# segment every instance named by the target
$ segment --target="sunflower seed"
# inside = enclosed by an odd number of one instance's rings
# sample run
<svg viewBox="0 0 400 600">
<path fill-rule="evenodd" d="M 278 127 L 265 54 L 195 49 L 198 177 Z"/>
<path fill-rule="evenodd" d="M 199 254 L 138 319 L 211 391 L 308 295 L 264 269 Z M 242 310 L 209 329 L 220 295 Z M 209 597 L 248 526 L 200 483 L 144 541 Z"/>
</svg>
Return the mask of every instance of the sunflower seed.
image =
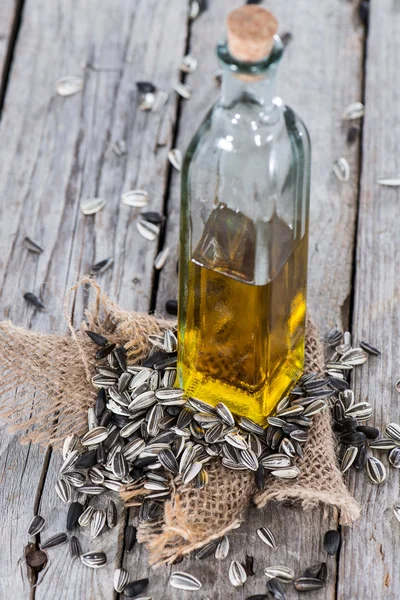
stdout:
<svg viewBox="0 0 400 600">
<path fill-rule="evenodd" d="M 364 107 L 363 103 L 359 102 L 354 102 L 347 106 L 343 113 L 342 114 L 342 119 L 345 120 L 353 120 L 362 118 L 364 115 Z"/>
<path fill-rule="evenodd" d="M 122 449 L 122 453 L 125 457 L 128 462 L 133 462 L 139 455 L 143 450 L 145 446 L 145 443 L 143 439 L 135 439 L 130 442 Z"/>
<path fill-rule="evenodd" d="M 204 545 L 203 547 L 196 551 L 195 555 L 195 559 L 202 560 L 213 554 L 216 549 L 218 543 L 217 539 L 212 541 Z"/>
<path fill-rule="evenodd" d="M 159 226 L 155 225 L 144 220 L 139 220 L 136 224 L 139 232 L 142 237 L 150 241 L 154 241 L 157 237 L 160 231 Z"/>
<path fill-rule="evenodd" d="M 91 568 L 100 568 L 107 564 L 107 559 L 106 554 L 102 551 L 91 551 L 89 552 L 83 553 L 80 557 L 83 564 Z"/>
<path fill-rule="evenodd" d="M 235 421 L 231 412 L 227 406 L 221 402 L 216 405 L 215 410 L 218 415 L 222 420 L 224 423 L 230 426 L 234 426 L 235 425 Z"/>
<path fill-rule="evenodd" d="M 106 513 L 106 519 L 107 525 L 111 530 L 117 523 L 118 516 L 117 512 L 117 508 L 115 502 L 112 500 L 110 500 L 107 506 Z"/>
<path fill-rule="evenodd" d="M 236 448 L 243 449 L 247 449 L 248 447 L 246 440 L 240 434 L 235 432 L 232 432 L 225 435 L 224 437 L 225 441 Z"/>
<path fill-rule="evenodd" d="M 122 203 L 126 205 L 131 207 L 138 208 L 146 206 L 148 202 L 148 192 L 144 190 L 140 189 L 136 189 L 123 193 L 121 197 Z"/>
<path fill-rule="evenodd" d="M 67 516 L 67 520 L 66 527 L 67 531 L 71 531 L 75 527 L 77 526 L 80 517 L 84 511 L 84 506 L 79 502 L 75 501 L 70 504 Z"/>
<path fill-rule="evenodd" d="M 327 407 L 327 404 L 325 400 L 321 399 L 317 400 L 308 406 L 304 411 L 304 416 L 309 417 L 313 416 L 319 413 L 325 408 Z"/>
<path fill-rule="evenodd" d="M 241 458 L 241 463 L 246 466 L 249 470 L 253 471 L 257 471 L 258 467 L 258 460 L 256 455 L 251 449 L 240 450 Z"/>
<path fill-rule="evenodd" d="M 377 181 L 378 184 L 385 186 L 395 187 L 400 186 L 400 174 L 396 173 L 394 174 L 388 174 L 380 177 Z"/>
<path fill-rule="evenodd" d="M 44 309 L 45 305 L 41 302 L 37 296 L 31 292 L 28 292 L 23 295 L 24 299 L 30 304 L 36 307 L 37 308 Z"/>
<path fill-rule="evenodd" d="M 151 92 L 146 92 L 148 93 L 141 94 L 139 97 L 139 109 L 142 111 L 149 111 L 153 109 L 155 102 L 155 94 Z"/>
<path fill-rule="evenodd" d="M 70 554 L 73 559 L 78 558 L 82 554 L 82 550 L 81 545 L 78 538 L 75 536 L 71 536 L 70 540 L 69 541 L 69 546 Z"/>
<path fill-rule="evenodd" d="M 49 538 L 42 543 L 41 544 L 41 549 L 44 550 L 46 549 L 55 547 L 62 544 L 66 543 L 68 539 L 66 533 L 58 533 Z"/>
<path fill-rule="evenodd" d="M 64 474 L 64 477 L 73 487 L 78 488 L 84 485 L 86 481 L 86 476 L 82 473 L 77 471 L 77 472 L 72 471 Z"/>
<path fill-rule="evenodd" d="M 294 457 L 296 453 L 292 442 L 287 438 L 283 438 L 280 444 L 279 448 L 280 452 L 289 456 L 290 457 Z"/>
<path fill-rule="evenodd" d="M 326 585 L 322 580 L 318 578 L 308 577 L 301 577 L 294 580 L 294 586 L 297 591 L 304 591 L 302 592 L 317 590 L 322 588 Z"/>
<path fill-rule="evenodd" d="M 180 70 L 185 73 L 192 73 L 196 70 L 198 62 L 197 61 L 194 57 L 189 54 L 184 57 L 180 66 Z"/>
<path fill-rule="evenodd" d="M 80 207 L 83 214 L 87 216 L 95 214 L 101 210 L 106 206 L 106 201 L 101 198 L 92 198 L 81 202 Z"/>
<path fill-rule="evenodd" d="M 386 426 L 385 430 L 385 434 L 397 444 L 400 444 L 400 426 L 396 423 L 390 423 Z"/>
<path fill-rule="evenodd" d="M 237 561 L 232 561 L 229 568 L 229 579 L 232 585 L 236 587 L 244 585 L 247 580 L 247 575 L 245 570 L 243 566 Z"/>
<path fill-rule="evenodd" d="M 269 580 L 273 579 L 277 579 L 284 583 L 289 583 L 294 579 L 295 575 L 293 570 L 285 566 L 279 565 L 275 565 L 277 566 L 272 566 L 265 568 L 264 573 Z"/>
<path fill-rule="evenodd" d="M 103 529 L 106 522 L 106 515 L 105 511 L 101 510 L 95 510 L 92 516 L 90 525 L 91 529 L 91 535 L 94 539 L 100 534 Z"/>
<path fill-rule="evenodd" d="M 340 158 L 334 162 L 332 168 L 333 171 L 338 180 L 342 182 L 348 182 L 350 178 L 350 169 L 348 161 L 344 158 Z"/>
<path fill-rule="evenodd" d="M 333 328 L 329 333 L 327 337 L 327 342 L 329 346 L 337 345 L 340 340 L 342 339 L 343 333 L 339 328 Z"/>
<path fill-rule="evenodd" d="M 373 415 L 373 410 L 370 404 L 366 402 L 361 402 L 353 405 L 348 409 L 346 411 L 346 416 L 352 416 L 360 420 L 367 420 Z"/>
<path fill-rule="evenodd" d="M 173 86 L 173 88 L 182 98 L 186 99 L 190 99 L 192 95 L 192 89 L 186 84 L 180 82 L 176 82 Z"/>
<path fill-rule="evenodd" d="M 125 140 L 121 139 L 114 142 L 112 146 L 112 149 L 117 156 L 120 157 L 126 154 L 127 152 L 127 148 Z"/>
<path fill-rule="evenodd" d="M 169 581 L 169 583 L 173 588 L 178 589 L 189 591 L 195 591 L 199 590 L 202 586 L 201 582 L 193 576 L 184 572 L 177 571 L 171 574 Z"/>
<path fill-rule="evenodd" d="M 272 578 L 267 581 L 267 587 L 268 591 L 273 595 L 274 600 L 286 600 L 286 593 L 280 581 L 276 578 Z"/>
<path fill-rule="evenodd" d="M 345 473 L 353 464 L 357 456 L 358 450 L 358 448 L 353 446 L 348 446 L 341 462 L 341 469 L 342 473 Z"/>
<path fill-rule="evenodd" d="M 174 168 L 179 171 L 181 170 L 182 162 L 182 156 L 180 150 L 175 148 L 176 149 L 171 149 L 168 153 L 168 159 Z"/>
<path fill-rule="evenodd" d="M 78 518 L 78 522 L 81 527 L 85 527 L 90 525 L 95 509 L 93 506 L 89 505 L 82 513 Z"/>
<path fill-rule="evenodd" d="M 380 450 L 391 450 L 395 448 L 396 447 L 396 443 L 391 439 L 387 438 L 380 438 L 382 439 L 375 440 L 369 443 L 369 447 L 373 449 Z"/>
<path fill-rule="evenodd" d="M 300 443 L 304 443 L 307 441 L 308 437 L 308 432 L 303 430 L 296 429 L 296 430 L 290 432 L 290 438 Z"/>
<path fill-rule="evenodd" d="M 366 466 L 367 472 L 370 479 L 373 483 L 378 484 L 382 483 L 386 478 L 386 469 L 382 462 L 377 459 L 378 458 L 372 457 L 368 457 Z"/>
<path fill-rule="evenodd" d="M 78 93 L 83 89 L 84 81 L 82 78 L 74 76 L 66 76 L 61 78 L 56 82 L 55 87 L 57 94 L 61 96 L 66 97 L 74 95 Z"/>
<path fill-rule="evenodd" d="M 89 495 L 101 495 L 105 491 L 103 487 L 98 485 L 85 485 L 80 488 L 80 493 L 85 493 Z M 104 484 L 105 486 L 105 481 Z"/>
<path fill-rule="evenodd" d="M 199 0 L 191 0 L 190 5 L 189 16 L 190 20 L 194 20 L 199 16 L 200 12 L 200 5 L 198 1 Z"/>
<path fill-rule="evenodd" d="M 55 489 L 57 494 L 61 500 L 62 502 L 66 503 L 70 502 L 71 498 L 71 495 L 72 491 L 70 483 L 64 479 L 60 479 L 56 481 Z"/>
<path fill-rule="evenodd" d="M 370 354 L 379 356 L 381 353 L 379 349 L 366 342 L 362 341 L 359 345 L 364 351 Z"/>
<path fill-rule="evenodd" d="M 36 515 L 32 519 L 28 528 L 28 532 L 27 532 L 29 536 L 34 536 L 40 532 L 43 528 L 45 525 L 45 519 L 40 515 Z"/>
<path fill-rule="evenodd" d="M 261 463 L 263 467 L 269 470 L 273 470 L 278 469 L 289 467 L 291 463 L 290 457 L 284 454 L 280 454 L 272 454 L 261 459 Z"/>
<path fill-rule="evenodd" d="M 279 414 L 277 412 L 276 418 L 281 418 L 287 416 L 301 415 L 304 411 L 304 407 L 300 405 L 292 405 L 282 410 Z"/>
<path fill-rule="evenodd" d="M 339 549 L 341 540 L 341 536 L 337 530 L 330 530 L 325 533 L 324 538 L 323 544 L 325 550 L 329 556 L 335 556 Z"/>
<path fill-rule="evenodd" d="M 275 538 L 271 530 L 265 527 L 260 527 L 262 528 L 257 529 L 257 534 L 262 541 L 269 546 L 274 549 L 277 547 Z"/>
<path fill-rule="evenodd" d="M 156 270 L 161 270 L 164 266 L 168 258 L 169 252 L 170 250 L 168 246 L 161 250 L 156 257 L 154 262 L 154 266 Z"/>
<path fill-rule="evenodd" d="M 393 509 L 396 519 L 400 522 L 400 505 L 395 505 Z"/>
<path fill-rule="evenodd" d="M 269 425 L 275 427 L 279 427 L 281 428 L 285 426 L 286 425 L 286 421 L 278 417 L 272 417 L 274 416 L 266 418 Z"/>
<path fill-rule="evenodd" d="M 175 475 L 178 474 L 179 470 L 178 464 L 175 457 L 173 453 L 169 448 L 165 448 L 160 451 L 158 455 L 158 460 L 165 469 Z"/>
<path fill-rule="evenodd" d="M 99 275 L 105 272 L 106 271 L 113 265 L 114 261 L 113 257 L 109 257 L 109 258 L 104 259 L 96 263 L 90 267 L 90 274 L 93 275 Z"/>
<path fill-rule="evenodd" d="M 201 462 L 195 461 L 186 468 L 182 475 L 182 484 L 186 484 L 193 480 L 201 470 L 203 466 Z"/>
<path fill-rule="evenodd" d="M 24 246 L 31 252 L 36 254 L 40 254 L 43 252 L 43 248 L 29 237 L 27 235 L 24 239 Z"/>
<path fill-rule="evenodd" d="M 215 551 L 215 558 L 218 560 L 223 560 L 228 557 L 230 546 L 229 538 L 225 535 L 219 542 Z"/>
<path fill-rule="evenodd" d="M 114 575 L 113 584 L 114 582 L 114 589 L 119 593 L 121 593 L 124 589 L 129 580 L 129 574 L 127 570 L 123 568 L 119 568 L 115 570 Z"/>
<path fill-rule="evenodd" d="M 89 446 L 96 445 L 106 440 L 109 434 L 108 429 L 105 427 L 100 426 L 94 428 L 89 431 L 82 437 L 81 442 L 83 446 Z"/>
<path fill-rule="evenodd" d="M 280 469 L 271 471 L 272 475 L 278 478 L 287 479 L 293 479 L 297 478 L 300 473 L 300 470 L 295 466 L 290 467 L 292 468 Z"/>
</svg>

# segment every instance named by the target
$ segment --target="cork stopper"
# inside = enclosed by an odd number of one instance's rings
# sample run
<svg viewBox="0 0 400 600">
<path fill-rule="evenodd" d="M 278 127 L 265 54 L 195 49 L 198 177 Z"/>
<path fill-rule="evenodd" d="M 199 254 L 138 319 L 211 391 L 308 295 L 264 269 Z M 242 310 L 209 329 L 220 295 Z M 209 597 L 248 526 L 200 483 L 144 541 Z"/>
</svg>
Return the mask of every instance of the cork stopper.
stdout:
<svg viewBox="0 0 400 600">
<path fill-rule="evenodd" d="M 274 43 L 273 37 L 276 33 L 278 29 L 278 21 L 269 11 L 258 5 L 249 4 L 234 10 L 227 16 L 227 34 L 229 53 L 238 60 L 249 62 L 255 62 L 264 58 L 269 55 Z"/>
</svg>

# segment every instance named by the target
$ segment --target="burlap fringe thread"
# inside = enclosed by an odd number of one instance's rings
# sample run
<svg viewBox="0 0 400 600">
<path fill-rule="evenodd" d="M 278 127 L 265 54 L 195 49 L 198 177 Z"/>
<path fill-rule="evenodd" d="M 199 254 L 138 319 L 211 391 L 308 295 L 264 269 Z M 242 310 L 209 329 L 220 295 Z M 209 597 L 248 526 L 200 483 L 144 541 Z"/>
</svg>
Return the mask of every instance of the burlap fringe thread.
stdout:
<svg viewBox="0 0 400 600">
<path fill-rule="evenodd" d="M 130 363 L 140 362 L 149 352 L 148 335 L 161 333 L 172 323 L 144 314 L 125 311 L 112 302 L 93 280 L 86 278 L 71 290 L 66 299 L 66 317 L 72 336 L 45 335 L 14 326 L 11 322 L 0 322 L 0 416 L 8 421 L 10 430 L 24 433 L 22 441 L 60 447 L 65 437 L 72 432 L 80 434 L 87 429 L 87 409 L 94 404 L 96 393 L 91 384 L 91 378 L 95 371 L 93 344 L 84 333 L 85 327 L 107 336 L 110 341 L 125 345 Z M 241 471 L 228 471 L 216 460 L 208 464 L 209 485 L 202 490 L 180 484 L 175 487 L 171 500 L 165 503 L 164 517 L 162 521 L 139 524 L 138 538 L 149 549 L 149 562 L 156 565 L 170 563 L 232 530 L 242 521 L 246 510 L 252 501 L 261 509 L 270 500 L 289 500 L 299 502 L 305 510 L 321 505 L 339 509 L 342 524 L 351 524 L 360 514 L 359 506 L 346 488 L 336 461 L 335 442 L 331 427 L 329 411 L 315 417 L 304 451 L 304 457 L 297 462 L 302 473 L 295 482 L 268 478 L 264 491 L 260 492 L 255 489 L 253 474 Z M 69 302 L 71 295 L 82 285 L 93 286 L 96 296 L 94 304 L 86 313 L 86 321 L 76 333 L 69 322 Z M 323 353 L 314 325 L 308 319 L 306 343 L 306 371 L 323 371 Z M 127 485 L 120 493 L 127 506 L 135 504 L 137 495 L 143 491 Z"/>
</svg>

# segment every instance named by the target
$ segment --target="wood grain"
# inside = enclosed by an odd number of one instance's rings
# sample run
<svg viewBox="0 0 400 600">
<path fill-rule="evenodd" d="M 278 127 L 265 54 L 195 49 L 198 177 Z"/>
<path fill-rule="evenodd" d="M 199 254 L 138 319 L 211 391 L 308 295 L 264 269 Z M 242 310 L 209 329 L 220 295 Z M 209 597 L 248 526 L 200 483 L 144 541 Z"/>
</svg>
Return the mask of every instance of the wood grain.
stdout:
<svg viewBox="0 0 400 600">
<path fill-rule="evenodd" d="M 49 4 L 43 0 L 30 0 L 25 7 L 23 23 L 17 45 L 0 128 L 2 153 L 0 171 L 0 246 L 1 316 L 42 331 L 65 331 L 63 300 L 66 288 L 77 280 L 78 273 L 87 272 L 91 264 L 108 256 L 114 256 L 114 267 L 98 280 L 125 307 L 149 310 L 152 284 L 152 264 L 158 246 L 141 238 L 134 225 L 139 211 L 120 204 L 120 193 L 135 186 L 148 189 L 150 197 L 149 209 L 158 210 L 162 207 L 167 171 L 167 156 L 176 116 L 176 95 L 171 93 L 168 105 L 163 112 L 150 114 L 138 111 L 135 81 L 146 78 L 167 89 L 178 75 L 178 67 L 184 52 L 187 18 L 185 6 L 178 0 L 167 3 L 143 0 L 134 4 L 127 0 L 119 0 L 110 11 L 109 1 L 90 0 L 81 6 L 70 0 Z M 55 496 L 54 487 L 61 459 L 54 452 L 48 469 L 43 463 L 43 450 L 18 447 L 18 438 L 4 435 L 1 439 L 4 477 L 16 463 L 24 474 L 18 494 L 11 493 L 19 482 L 13 479 L 1 492 L 1 512 L 6 514 L 12 552 L 2 562 L 2 596 L 28 597 L 29 589 L 15 569 L 27 541 L 26 529 L 32 515 L 33 503 L 42 471 L 45 479 L 40 508 L 48 523 L 42 535 L 46 537 L 65 528 L 66 509 Z M 121 551 L 124 521 L 122 516 L 119 527 L 96 542 L 107 550 L 109 562 L 101 574 L 70 561 L 66 545 L 49 552 L 51 562 L 34 593 L 37 599 L 56 595 L 63 598 L 109 598 L 113 596 L 112 575 Z M 58 78 L 69 74 L 83 76 L 85 84 L 82 93 L 65 99 L 55 95 L 55 83 Z M 95 217 L 85 217 L 79 210 L 81 200 L 100 195 L 107 199 L 107 207 Z M 43 290 L 46 310 L 38 312 L 24 302 L 21 294 L 27 290 L 39 294 Z M 26 234 L 37 240 L 45 250 L 40 256 L 29 254 L 22 244 Z M 112 150 L 113 142 L 125 138 L 128 149 L 126 156 L 118 158 Z M 75 305 L 76 322 L 81 321 L 84 304 L 79 296 Z M 89 548 L 89 540 L 83 536 L 82 546 Z"/>
<path fill-rule="evenodd" d="M 7 62 L 10 51 L 10 46 L 13 42 L 15 22 L 18 11 L 19 1 L 17 0 L 3 0 L 0 4 L 0 90 L 3 90 Z"/>
<path fill-rule="evenodd" d="M 367 53 L 366 90 L 366 113 L 364 121 L 363 156 L 358 234 L 353 327 L 354 342 L 366 340 L 382 349 L 382 357 L 370 359 L 355 375 L 356 399 L 369 401 L 375 409 L 371 422 L 383 431 L 388 422 L 400 423 L 399 396 L 393 387 L 399 376 L 400 347 L 399 342 L 400 319 L 398 266 L 400 258 L 400 241 L 398 233 L 400 218 L 400 189 L 380 186 L 376 181 L 380 176 L 399 172 L 398 142 L 400 134 L 400 125 L 398 117 L 399 90 L 396 84 L 397 66 L 400 56 L 400 34 L 399 5 L 389 0 L 372 0 Z M 364 472 L 351 478 L 351 488 L 363 506 L 362 518 L 351 531 L 345 531 L 340 560 L 340 572 L 338 598 L 345 600 L 352 598 L 369 598 L 395 599 L 399 598 L 400 576 L 396 557 L 400 525 L 393 515 L 393 507 L 399 500 L 399 472 L 388 465 L 386 452 L 374 453 L 376 457 L 382 459 L 387 468 L 388 480 L 379 486 L 370 483 Z M 361 565 L 369 565 L 368 574 L 362 571 Z"/>
</svg>

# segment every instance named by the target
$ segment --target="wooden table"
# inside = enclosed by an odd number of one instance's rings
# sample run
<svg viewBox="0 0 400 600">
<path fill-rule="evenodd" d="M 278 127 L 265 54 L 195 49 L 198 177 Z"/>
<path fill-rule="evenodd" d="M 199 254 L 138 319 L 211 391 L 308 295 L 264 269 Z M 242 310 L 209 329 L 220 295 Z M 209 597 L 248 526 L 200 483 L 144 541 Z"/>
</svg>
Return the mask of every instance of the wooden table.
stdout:
<svg viewBox="0 0 400 600">
<path fill-rule="evenodd" d="M 97 280 L 124 308 L 164 313 L 165 300 L 176 296 L 176 266 L 180 176 L 167 161 L 168 149 L 185 147 L 218 90 L 212 76 L 217 67 L 214 46 L 223 33 L 225 14 L 238 3 L 227 0 L 209 0 L 209 10 L 193 22 L 188 21 L 186 0 L 0 0 L 0 30 L 1 117 L 0 128 L 0 316 L 40 331 L 66 332 L 62 311 L 64 292 L 94 263 L 112 255 L 115 265 Z M 352 330 L 355 340 L 366 339 L 382 348 L 383 356 L 358 370 L 353 383 L 357 397 L 372 402 L 376 426 L 399 420 L 399 398 L 393 387 L 400 370 L 400 322 L 398 265 L 400 258 L 400 202 L 398 189 L 377 185 L 380 174 L 399 172 L 400 107 L 400 4 L 395 0 L 370 0 L 369 28 L 360 21 L 356 0 L 299 0 L 295 3 L 271 0 L 268 4 L 280 19 L 281 30 L 294 34 L 279 73 L 279 93 L 305 119 L 313 141 L 309 307 L 323 334 L 335 324 Z M 132 555 L 123 555 L 123 532 L 130 515 L 123 514 L 117 527 L 97 544 L 108 552 L 109 565 L 98 573 L 70 560 L 67 545 L 52 551 L 49 569 L 40 574 L 36 588 L 29 583 L 23 558 L 29 520 L 37 508 L 47 517 L 47 535 L 64 529 L 66 510 L 53 491 L 61 459 L 58 453 L 31 445 L 23 446 L 3 428 L 0 440 L 0 497 L 1 541 L 0 597 L 17 599 L 108 600 L 116 597 L 111 580 L 115 566 L 124 564 L 135 579 L 149 574 L 145 551 L 140 545 Z M 186 560 L 178 567 L 199 576 L 205 585 L 199 594 L 174 592 L 167 584 L 171 567 L 152 572 L 149 592 L 155 600 L 196 598 L 222 600 L 264 592 L 263 566 L 282 563 L 301 573 L 304 568 L 325 558 L 321 543 L 325 530 L 338 527 L 338 514 L 316 510 L 305 514 L 293 506 L 271 505 L 261 512 L 250 509 L 246 525 L 233 533 L 231 557 L 244 560 L 246 553 L 255 557 L 257 575 L 250 578 L 243 590 L 233 590 L 227 579 L 228 562 Z M 363 474 L 349 477 L 349 486 L 363 506 L 362 518 L 352 530 L 345 528 L 339 557 L 328 561 L 329 578 L 326 590 L 306 596 L 347 600 L 400 598 L 400 570 L 397 565 L 399 526 L 391 511 L 399 490 L 398 474 L 391 468 L 389 480 L 382 486 L 372 486 Z M 135 81 L 146 79 L 167 90 L 180 78 L 178 66 L 188 50 L 200 60 L 197 71 L 185 79 L 195 89 L 192 99 L 186 102 L 172 92 L 167 107 L 159 114 L 137 111 Z M 164 211 L 168 217 L 165 232 L 157 244 L 144 240 L 134 227 L 138 212 L 120 204 L 121 192 L 139 187 L 149 191 L 151 210 Z M 346 143 L 347 128 L 340 119 L 345 106 L 359 99 L 366 104 L 366 114 L 355 142 Z M 84 76 L 84 91 L 68 99 L 55 95 L 55 80 L 69 74 Z M 94 217 L 84 217 L 79 209 L 80 200 L 95 196 L 107 198 L 107 207 Z M 260 542 L 254 532 L 262 523 L 274 529 L 279 547 L 274 553 Z M 332 173 L 332 162 L 343 155 L 351 165 L 351 181 L 341 184 Z M 21 294 L 45 290 L 46 311 L 38 311 L 27 305 Z M 170 246 L 172 255 L 162 273 L 154 273 L 153 259 L 164 243 Z M 40 257 L 27 252 L 22 243 L 26 234 L 39 241 L 45 249 Z M 111 147 L 119 138 L 126 141 L 128 154 L 118 158 Z M 74 314 L 76 325 L 81 321 L 84 307 L 78 296 Z M 298 595 L 288 587 L 289 599 Z"/>
</svg>

